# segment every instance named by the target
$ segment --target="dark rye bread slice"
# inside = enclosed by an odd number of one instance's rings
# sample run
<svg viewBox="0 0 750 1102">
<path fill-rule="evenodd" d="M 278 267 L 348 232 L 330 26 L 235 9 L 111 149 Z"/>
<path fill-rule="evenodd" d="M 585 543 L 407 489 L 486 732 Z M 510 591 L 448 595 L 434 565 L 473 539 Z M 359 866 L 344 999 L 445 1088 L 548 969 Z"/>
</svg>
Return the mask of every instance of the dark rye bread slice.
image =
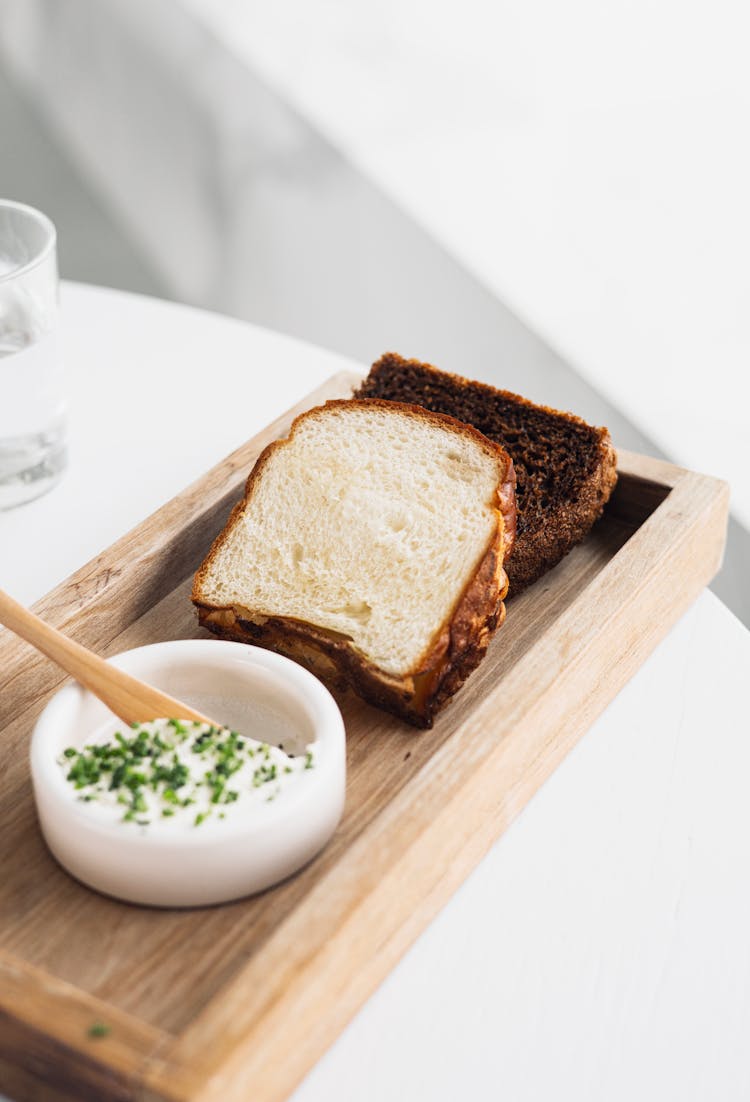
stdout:
<svg viewBox="0 0 750 1102">
<path fill-rule="evenodd" d="M 515 548 L 505 566 L 509 581 L 509 596 L 515 595 L 555 565 L 588 533 L 610 496 L 616 482 L 616 455 L 607 429 L 590 426 L 576 416 L 534 404 L 518 395 L 438 370 L 432 366 L 388 352 L 375 363 L 354 397 L 413 403 L 434 412 L 447 414 L 471 425 L 507 450 L 513 461 L 516 474 L 516 503 L 517 511 Z"/>
<path fill-rule="evenodd" d="M 244 500 L 238 503 L 195 576 L 192 597 L 202 625 L 221 637 L 266 646 L 301 662 L 324 680 L 346 689 L 418 726 L 426 727 L 482 659 L 493 631 L 503 622 L 507 578 L 502 564 L 515 527 L 514 471 L 508 453 L 463 422 L 416 407 L 392 402 L 338 400 L 305 412 L 293 422 L 288 438 L 267 446 L 247 480 Z"/>
</svg>

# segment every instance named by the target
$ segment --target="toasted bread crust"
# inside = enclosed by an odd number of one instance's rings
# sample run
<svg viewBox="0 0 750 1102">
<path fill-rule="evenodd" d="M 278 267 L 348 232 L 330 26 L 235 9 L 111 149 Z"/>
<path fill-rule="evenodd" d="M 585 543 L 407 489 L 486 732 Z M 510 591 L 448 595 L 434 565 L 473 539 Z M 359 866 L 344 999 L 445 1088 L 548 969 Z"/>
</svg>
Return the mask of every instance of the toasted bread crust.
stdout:
<svg viewBox="0 0 750 1102">
<path fill-rule="evenodd" d="M 396 353 L 385 353 L 374 365 L 354 396 L 373 401 L 402 400 L 451 413 L 470 424 L 475 424 L 471 416 L 477 415 L 476 427 L 507 449 L 515 459 L 520 478 L 517 501 L 518 526 L 512 555 L 506 562 L 512 598 L 557 563 L 586 536 L 600 515 L 616 483 L 616 455 L 608 430 L 591 426 L 577 416 L 534 403 L 516 394 L 446 372 L 416 360 L 405 359 Z M 587 437 L 588 468 L 581 476 L 574 495 L 555 503 L 542 523 L 528 523 L 524 505 L 523 475 L 525 458 L 522 447 L 489 428 L 493 418 L 487 414 L 495 403 L 508 403 L 531 418 L 544 415 L 553 421 Z"/>
<path fill-rule="evenodd" d="M 270 616 L 235 605 L 228 607 L 210 606 L 193 598 L 201 625 L 219 637 L 258 645 L 281 653 L 305 666 L 324 681 L 339 690 L 350 689 L 370 703 L 391 713 L 420 728 L 430 728 L 438 711 L 457 691 L 485 654 L 490 638 L 506 617 L 503 599 L 507 591 L 507 576 L 502 568 L 501 541 L 499 537 L 488 550 L 460 599 L 451 620 L 435 640 L 415 671 L 403 678 L 393 677 L 380 670 L 355 648 L 346 636 L 290 617 Z"/>
<path fill-rule="evenodd" d="M 390 402 L 335 400 L 324 407 L 357 405 L 370 410 L 375 403 L 391 411 L 394 405 L 419 420 L 427 419 L 463 436 L 468 431 L 493 458 L 501 457 L 505 467 L 495 508 L 497 523 L 490 543 L 458 600 L 449 619 L 411 670 L 399 678 L 383 671 L 358 650 L 348 636 L 290 617 L 276 616 L 238 605 L 216 605 L 202 598 L 203 584 L 216 556 L 248 502 L 271 454 L 287 441 L 275 441 L 262 452 L 248 478 L 243 499 L 234 506 L 225 528 L 217 537 L 195 577 L 192 596 L 201 625 L 219 637 L 251 643 L 272 649 L 300 662 L 325 681 L 341 689 L 348 688 L 372 704 L 397 715 L 417 727 L 431 727 L 436 713 L 447 701 L 482 659 L 493 631 L 503 622 L 505 612 L 503 601 L 509 583 L 503 567 L 507 541 L 515 534 L 514 474 L 512 463 L 506 453 L 476 430 L 446 415 L 431 413 L 419 407 Z M 314 409 L 299 416 L 291 426 L 290 436 L 300 420 L 316 413 Z"/>
</svg>

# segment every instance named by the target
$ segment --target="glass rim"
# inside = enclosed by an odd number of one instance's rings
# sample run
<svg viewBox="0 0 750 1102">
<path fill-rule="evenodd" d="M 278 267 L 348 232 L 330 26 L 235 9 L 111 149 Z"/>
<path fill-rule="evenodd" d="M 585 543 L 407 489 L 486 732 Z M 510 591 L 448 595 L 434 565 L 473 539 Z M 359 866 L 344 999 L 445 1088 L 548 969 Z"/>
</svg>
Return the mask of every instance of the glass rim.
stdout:
<svg viewBox="0 0 750 1102">
<path fill-rule="evenodd" d="M 0 199 L 0 211 L 7 209 L 19 212 L 29 217 L 43 227 L 48 237 L 34 256 L 9 272 L 0 274 L 0 284 L 16 278 L 32 270 L 46 260 L 56 247 L 57 233 L 55 225 L 47 215 L 30 205 L 12 200 Z"/>
</svg>

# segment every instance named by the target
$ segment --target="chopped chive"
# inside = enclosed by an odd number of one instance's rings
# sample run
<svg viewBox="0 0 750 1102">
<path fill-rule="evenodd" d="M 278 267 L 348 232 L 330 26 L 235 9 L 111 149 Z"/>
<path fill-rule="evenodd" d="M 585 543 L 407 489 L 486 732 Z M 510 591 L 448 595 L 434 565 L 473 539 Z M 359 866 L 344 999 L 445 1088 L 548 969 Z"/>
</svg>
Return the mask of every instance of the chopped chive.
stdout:
<svg viewBox="0 0 750 1102">
<path fill-rule="evenodd" d="M 138 724 L 116 731 L 110 742 L 63 750 L 58 760 L 79 800 L 84 803 L 96 801 L 115 803 L 121 807 L 123 821 L 145 826 L 153 821 L 153 815 L 169 818 L 196 804 L 202 790 L 209 805 L 193 814 L 193 823 L 199 826 L 215 808 L 219 817 L 225 818 L 225 805 L 236 802 L 248 784 L 253 788 L 261 788 L 275 782 L 273 790 L 266 788 L 266 800 L 274 800 L 280 791 L 280 778 L 294 771 L 290 763 L 277 763 L 271 756 L 275 750 L 267 743 L 244 738 L 235 730 L 171 719 L 158 725 Z M 255 758 L 248 772 L 249 780 L 230 788 L 231 779 Z M 191 754 L 205 766 L 199 776 L 186 755 Z M 313 752 L 307 751 L 304 768 L 313 767 Z"/>
</svg>

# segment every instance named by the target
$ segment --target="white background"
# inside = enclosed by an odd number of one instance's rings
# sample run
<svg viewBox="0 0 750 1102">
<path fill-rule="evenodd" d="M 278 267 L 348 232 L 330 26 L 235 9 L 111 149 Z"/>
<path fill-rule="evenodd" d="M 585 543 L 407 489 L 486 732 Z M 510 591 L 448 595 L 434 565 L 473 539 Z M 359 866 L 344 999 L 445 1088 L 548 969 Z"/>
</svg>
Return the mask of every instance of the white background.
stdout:
<svg viewBox="0 0 750 1102">
<path fill-rule="evenodd" d="M 276 0 L 184 0 L 219 36 L 330 136 L 461 261 L 538 331 L 673 460 L 732 481 L 734 512 L 750 527 L 750 457 L 745 428 L 750 397 L 750 105 L 750 9 L 744 0 L 619 0 L 460 1 L 394 0 L 371 2 Z"/>
</svg>

